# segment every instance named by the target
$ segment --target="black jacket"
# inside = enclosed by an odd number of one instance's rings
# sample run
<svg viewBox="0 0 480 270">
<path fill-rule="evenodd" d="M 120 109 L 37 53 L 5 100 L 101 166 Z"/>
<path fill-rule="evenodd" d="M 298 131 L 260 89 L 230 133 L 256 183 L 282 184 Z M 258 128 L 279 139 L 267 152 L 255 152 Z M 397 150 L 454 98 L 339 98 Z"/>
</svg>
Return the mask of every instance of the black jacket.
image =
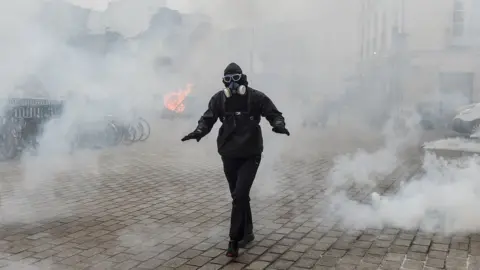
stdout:
<svg viewBox="0 0 480 270">
<path fill-rule="evenodd" d="M 223 90 L 216 93 L 211 99 L 208 105 L 208 108 L 198 122 L 197 130 L 201 132 L 202 137 L 208 134 L 218 119 L 223 123 L 219 130 L 217 141 L 218 152 L 222 157 L 238 158 L 259 155 L 263 152 L 263 138 L 260 123 L 261 116 L 265 117 L 269 122 L 272 127 L 285 127 L 285 122 L 281 112 L 277 110 L 270 98 L 260 91 L 248 87 L 246 98 L 248 105 L 246 109 L 238 112 L 230 112 L 226 105 L 229 102 Z M 236 97 L 234 96 L 229 99 Z"/>
</svg>

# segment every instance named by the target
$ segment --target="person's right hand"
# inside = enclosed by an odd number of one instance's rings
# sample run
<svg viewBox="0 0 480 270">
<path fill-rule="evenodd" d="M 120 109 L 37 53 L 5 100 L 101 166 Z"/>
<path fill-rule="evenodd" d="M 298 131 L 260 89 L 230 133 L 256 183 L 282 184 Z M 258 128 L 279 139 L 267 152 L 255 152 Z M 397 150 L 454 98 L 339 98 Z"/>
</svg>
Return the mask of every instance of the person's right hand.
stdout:
<svg viewBox="0 0 480 270">
<path fill-rule="evenodd" d="M 202 137 L 201 134 L 200 130 L 196 130 L 192 132 L 185 136 L 181 139 L 182 142 L 193 139 L 197 139 L 196 140 L 198 143 Z"/>
</svg>

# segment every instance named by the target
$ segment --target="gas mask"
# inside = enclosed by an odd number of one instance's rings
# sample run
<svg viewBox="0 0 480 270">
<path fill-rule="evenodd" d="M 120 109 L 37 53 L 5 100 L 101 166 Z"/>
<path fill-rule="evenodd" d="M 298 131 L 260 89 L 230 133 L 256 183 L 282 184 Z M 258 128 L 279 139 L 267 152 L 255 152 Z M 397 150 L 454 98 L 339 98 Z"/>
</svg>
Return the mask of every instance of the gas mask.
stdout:
<svg viewBox="0 0 480 270">
<path fill-rule="evenodd" d="M 225 96 L 229 98 L 230 97 L 234 94 L 243 95 L 245 95 L 247 89 L 243 82 L 246 81 L 246 75 L 242 74 L 228 74 L 223 77 L 223 82 L 226 87 L 224 90 Z"/>
</svg>

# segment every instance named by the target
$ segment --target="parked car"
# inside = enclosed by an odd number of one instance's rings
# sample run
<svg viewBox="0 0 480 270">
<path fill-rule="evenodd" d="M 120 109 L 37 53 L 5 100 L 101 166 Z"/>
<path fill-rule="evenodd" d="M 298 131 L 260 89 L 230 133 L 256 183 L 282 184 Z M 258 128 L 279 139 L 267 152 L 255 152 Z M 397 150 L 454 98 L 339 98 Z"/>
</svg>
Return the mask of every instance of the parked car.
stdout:
<svg viewBox="0 0 480 270">
<path fill-rule="evenodd" d="M 463 134 L 465 134 L 470 136 L 479 131 L 478 129 L 480 126 L 480 103 L 476 103 L 465 106 L 463 106 L 457 110 L 457 113 L 453 120 L 452 127 L 454 131 Z"/>
</svg>

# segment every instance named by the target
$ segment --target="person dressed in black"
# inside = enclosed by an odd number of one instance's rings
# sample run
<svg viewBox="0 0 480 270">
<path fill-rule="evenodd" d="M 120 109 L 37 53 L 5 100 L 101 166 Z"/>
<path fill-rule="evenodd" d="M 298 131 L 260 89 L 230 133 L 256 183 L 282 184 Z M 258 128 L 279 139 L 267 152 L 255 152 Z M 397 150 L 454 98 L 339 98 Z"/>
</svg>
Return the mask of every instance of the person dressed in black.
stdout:
<svg viewBox="0 0 480 270">
<path fill-rule="evenodd" d="M 231 63 L 225 68 L 223 80 L 225 88 L 214 95 L 210 100 L 208 108 L 198 122 L 197 128 L 181 140 L 185 141 L 194 139 L 198 142 L 210 132 L 218 118 L 222 124 L 219 130 L 217 141 L 218 152 L 223 162 L 224 172 L 228 182 L 231 195 L 233 200 L 232 205 L 231 222 L 229 235 L 230 241 L 226 255 L 230 257 L 238 257 L 238 250 L 254 240 L 252 217 L 249 194 L 259 166 L 263 149 L 263 138 L 261 128 L 259 124 L 262 116 L 266 118 L 272 127 L 272 131 L 281 134 L 291 135 L 285 126 L 285 119 L 269 97 L 262 92 L 249 87 L 247 77 L 237 63 Z"/>
</svg>

